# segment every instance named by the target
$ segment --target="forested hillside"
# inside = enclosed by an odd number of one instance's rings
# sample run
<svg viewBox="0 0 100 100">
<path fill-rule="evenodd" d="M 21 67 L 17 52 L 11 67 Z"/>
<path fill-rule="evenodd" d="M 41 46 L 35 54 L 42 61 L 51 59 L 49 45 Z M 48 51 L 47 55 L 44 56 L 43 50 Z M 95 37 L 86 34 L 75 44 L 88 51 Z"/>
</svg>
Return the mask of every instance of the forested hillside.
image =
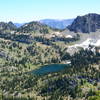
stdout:
<svg viewBox="0 0 100 100">
<path fill-rule="evenodd" d="M 43 25 L 37 22 L 32 22 L 25 24 L 22 26 L 18 28 L 14 26 L 14 24 L 10 22 L 11 23 L 1 23 L 0 26 L 0 100 L 99 100 L 100 98 L 100 47 L 97 45 L 93 45 L 89 44 L 84 46 L 84 42 L 81 42 L 83 37 L 87 39 L 86 35 L 82 35 L 82 33 L 76 33 L 64 30 L 65 31 L 55 29 L 55 30 L 45 25 Z M 51 65 L 54 64 L 63 64 L 67 67 L 59 71 L 51 72 L 44 74 L 41 75 L 32 73 L 32 71 L 37 70 L 45 66 Z M 98 31 L 98 36 L 95 37 L 95 42 L 91 39 L 90 43 L 94 44 L 98 43 L 99 32 Z M 79 42 L 82 44 L 75 44 Z M 88 37 L 90 36 L 88 33 Z M 55 65 L 55 69 L 57 68 Z M 86 47 L 85 49 L 83 48 Z"/>
</svg>

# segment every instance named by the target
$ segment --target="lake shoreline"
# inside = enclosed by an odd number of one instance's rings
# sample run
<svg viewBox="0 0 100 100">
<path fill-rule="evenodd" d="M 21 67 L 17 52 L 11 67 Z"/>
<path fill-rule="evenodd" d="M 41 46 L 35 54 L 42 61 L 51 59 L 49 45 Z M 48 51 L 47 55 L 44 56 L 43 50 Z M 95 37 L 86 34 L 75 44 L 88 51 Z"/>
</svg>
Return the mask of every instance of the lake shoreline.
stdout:
<svg viewBox="0 0 100 100">
<path fill-rule="evenodd" d="M 55 72 L 58 72 L 64 69 L 69 66 L 71 65 L 65 64 L 51 64 L 47 65 L 47 64 L 40 67 L 37 69 L 31 71 L 29 71 L 33 74 L 39 75 L 44 74 L 42 75 L 47 74 Z"/>
</svg>

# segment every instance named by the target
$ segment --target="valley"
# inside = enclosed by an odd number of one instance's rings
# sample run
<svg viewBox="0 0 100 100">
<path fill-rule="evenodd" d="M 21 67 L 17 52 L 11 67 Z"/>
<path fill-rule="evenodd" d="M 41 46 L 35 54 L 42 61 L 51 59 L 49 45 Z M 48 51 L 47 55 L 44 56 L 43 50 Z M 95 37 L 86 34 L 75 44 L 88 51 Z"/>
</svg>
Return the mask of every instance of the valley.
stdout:
<svg viewBox="0 0 100 100">
<path fill-rule="evenodd" d="M 99 19 L 100 15 L 96 14 L 88 14 L 88 15 L 77 17 L 72 23 L 72 24 L 63 30 L 57 29 L 52 28 L 46 25 L 39 22 L 33 21 L 25 24 L 19 27 L 17 27 L 11 22 L 7 23 L 3 22 L 0 22 L 0 100 L 99 100 L 100 96 L 100 34 Z M 91 22 L 91 30 L 86 29 L 89 27 L 81 27 L 85 25 L 87 26 Z M 92 23 L 94 26 L 95 22 L 98 25 L 92 31 Z M 89 21 L 85 19 L 87 18 L 91 18 L 90 22 Z M 93 19 L 95 15 L 96 20 L 93 20 Z M 79 23 L 81 19 L 81 26 Z"/>
</svg>

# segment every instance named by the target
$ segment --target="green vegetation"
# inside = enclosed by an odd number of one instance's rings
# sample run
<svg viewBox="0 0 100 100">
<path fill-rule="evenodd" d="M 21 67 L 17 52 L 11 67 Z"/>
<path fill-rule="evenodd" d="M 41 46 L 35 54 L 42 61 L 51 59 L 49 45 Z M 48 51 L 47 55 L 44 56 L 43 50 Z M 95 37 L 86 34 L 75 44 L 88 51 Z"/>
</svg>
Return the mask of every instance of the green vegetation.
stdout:
<svg viewBox="0 0 100 100">
<path fill-rule="evenodd" d="M 41 29 L 40 26 L 43 28 L 40 24 L 38 27 L 36 22 L 35 24 L 34 28 L 40 28 L 36 30 L 36 34 L 35 35 L 32 29 L 30 26 L 31 26 L 33 27 L 33 23 L 31 23 L 30 23 L 29 27 L 30 27 L 28 31 L 27 26 L 21 28 L 25 30 L 18 30 L 23 32 L 25 33 L 17 33 L 18 31 L 14 33 L 0 33 L 0 100 L 84 100 L 99 100 L 100 96 L 100 54 L 96 51 L 95 53 L 90 50 L 84 50 L 82 49 L 78 52 L 73 55 L 70 55 L 67 51 L 67 46 L 68 44 L 79 40 L 79 36 L 75 37 L 71 39 L 59 38 L 61 37 L 53 38 L 47 38 L 46 35 L 50 35 L 47 30 L 47 26 L 45 26 L 46 30 L 42 30 L 39 34 L 37 30 Z M 34 75 L 30 73 L 29 72 L 44 65 L 51 64 L 66 64 L 67 61 L 71 61 L 71 65 L 63 70 L 58 72 L 51 73 L 43 75 Z M 29 33 L 26 34 L 27 30 Z"/>
</svg>

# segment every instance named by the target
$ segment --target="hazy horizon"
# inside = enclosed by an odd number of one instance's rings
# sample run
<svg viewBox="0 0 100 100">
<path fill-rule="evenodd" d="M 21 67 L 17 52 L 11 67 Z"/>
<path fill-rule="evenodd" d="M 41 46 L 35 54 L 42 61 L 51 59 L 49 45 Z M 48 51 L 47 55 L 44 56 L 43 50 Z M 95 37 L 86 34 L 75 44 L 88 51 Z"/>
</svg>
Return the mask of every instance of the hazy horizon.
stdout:
<svg viewBox="0 0 100 100">
<path fill-rule="evenodd" d="M 100 0 L 83 0 L 85 1 L 79 0 L 3 0 L 1 1 L 0 2 L 0 13 L 1 11 L 0 18 L 0 22 L 2 21 L 7 22 L 11 21 L 15 23 L 24 23 L 32 21 L 36 21 L 44 19 L 55 19 L 59 20 L 66 19 L 72 19 L 78 17 L 76 16 L 80 16 L 90 13 L 95 13 L 100 14 L 100 10 L 99 12 L 100 7 L 99 4 L 100 4 Z"/>
</svg>

